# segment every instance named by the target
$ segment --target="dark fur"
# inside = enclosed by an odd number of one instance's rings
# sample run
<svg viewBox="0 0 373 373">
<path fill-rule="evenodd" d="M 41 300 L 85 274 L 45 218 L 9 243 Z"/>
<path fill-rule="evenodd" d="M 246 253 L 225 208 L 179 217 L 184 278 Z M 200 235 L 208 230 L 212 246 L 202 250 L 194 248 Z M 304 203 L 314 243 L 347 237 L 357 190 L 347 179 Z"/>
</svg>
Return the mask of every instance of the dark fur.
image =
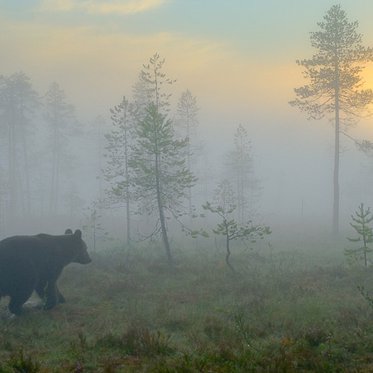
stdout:
<svg viewBox="0 0 373 373">
<path fill-rule="evenodd" d="M 44 308 L 49 309 L 53 308 L 58 303 L 65 302 L 64 298 L 58 289 L 56 283 L 64 267 L 72 262 L 86 264 L 90 262 L 91 260 L 87 252 L 87 247 L 81 236 L 81 231 L 77 230 L 74 234 L 67 234 L 55 236 L 46 234 L 40 234 L 33 236 L 13 236 L 0 241 L 0 296 L 10 296 L 9 308 L 10 312 L 19 315 L 22 310 L 22 305 L 29 299 L 34 289 L 41 298 L 46 300 Z"/>
</svg>

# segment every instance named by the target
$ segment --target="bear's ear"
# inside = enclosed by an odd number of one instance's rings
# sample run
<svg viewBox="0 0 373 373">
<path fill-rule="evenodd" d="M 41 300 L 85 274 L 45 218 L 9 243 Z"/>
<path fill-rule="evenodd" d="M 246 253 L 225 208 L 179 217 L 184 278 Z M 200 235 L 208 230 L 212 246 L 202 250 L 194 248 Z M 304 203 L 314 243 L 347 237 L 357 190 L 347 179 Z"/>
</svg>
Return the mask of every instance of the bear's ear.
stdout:
<svg viewBox="0 0 373 373">
<path fill-rule="evenodd" d="M 81 230 L 77 229 L 74 233 L 74 236 L 80 239 L 81 239 L 82 234 Z"/>
<path fill-rule="evenodd" d="M 64 234 L 67 235 L 72 235 L 73 233 L 71 229 L 69 228 L 67 229 L 66 229 Z"/>
</svg>

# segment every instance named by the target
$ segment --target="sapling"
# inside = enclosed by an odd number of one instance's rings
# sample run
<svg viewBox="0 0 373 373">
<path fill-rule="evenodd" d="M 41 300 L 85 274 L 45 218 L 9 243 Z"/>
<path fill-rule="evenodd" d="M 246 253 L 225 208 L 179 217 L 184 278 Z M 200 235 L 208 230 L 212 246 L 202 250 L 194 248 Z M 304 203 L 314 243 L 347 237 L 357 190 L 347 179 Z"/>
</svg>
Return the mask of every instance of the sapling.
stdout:
<svg viewBox="0 0 373 373">
<path fill-rule="evenodd" d="M 369 224 L 373 221 L 373 216 L 370 211 L 370 208 L 364 208 L 363 202 L 359 206 L 357 211 L 355 211 L 355 215 L 351 215 L 352 220 L 354 220 L 350 224 L 355 230 L 359 237 L 353 238 L 346 238 L 351 242 L 357 242 L 362 243 L 360 247 L 352 249 L 345 249 L 345 255 L 358 260 L 363 258 L 365 267 L 367 267 L 368 263 L 367 254 L 373 251 L 371 247 L 368 246 L 368 244 L 373 242 L 373 232 L 372 228 Z"/>
<path fill-rule="evenodd" d="M 213 234 L 225 236 L 226 253 L 225 260 L 228 267 L 234 272 L 235 270 L 230 261 L 231 252 L 230 247 L 231 241 L 239 239 L 253 243 L 271 233 L 270 227 L 258 225 L 253 225 L 252 221 L 249 221 L 244 224 L 240 224 L 233 218 L 236 206 L 233 202 L 233 192 L 229 181 L 225 180 L 219 186 L 216 192 L 217 201 L 214 205 L 210 202 L 206 202 L 202 207 L 207 210 L 218 216 L 221 220 L 213 230 Z"/>
</svg>

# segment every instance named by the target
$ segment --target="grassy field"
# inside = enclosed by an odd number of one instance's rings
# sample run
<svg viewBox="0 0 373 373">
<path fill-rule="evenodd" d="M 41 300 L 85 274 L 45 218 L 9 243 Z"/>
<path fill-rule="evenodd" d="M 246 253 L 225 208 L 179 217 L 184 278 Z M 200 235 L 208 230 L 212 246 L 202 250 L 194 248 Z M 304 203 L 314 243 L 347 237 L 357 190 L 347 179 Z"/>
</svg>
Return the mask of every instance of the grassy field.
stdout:
<svg viewBox="0 0 373 373">
<path fill-rule="evenodd" d="M 373 300 L 373 268 L 367 269 L 347 266 L 343 253 L 344 243 L 320 239 L 316 242 L 297 244 L 278 241 L 273 247 L 265 244 L 253 251 L 233 248 L 232 261 L 237 273 L 233 273 L 225 266 L 223 250 L 214 248 L 182 247 L 175 249 L 175 264 L 171 269 L 165 262 L 161 248 L 154 246 L 135 248 L 130 253 L 114 248 L 92 253 L 93 263 L 87 266 L 72 265 L 66 268 L 58 284 L 68 302 L 48 312 L 29 306 L 22 317 L 10 318 L 5 309 L 8 300 L 1 300 L 0 325 L 0 372 L 239 372 L 373 372 Z"/>
</svg>

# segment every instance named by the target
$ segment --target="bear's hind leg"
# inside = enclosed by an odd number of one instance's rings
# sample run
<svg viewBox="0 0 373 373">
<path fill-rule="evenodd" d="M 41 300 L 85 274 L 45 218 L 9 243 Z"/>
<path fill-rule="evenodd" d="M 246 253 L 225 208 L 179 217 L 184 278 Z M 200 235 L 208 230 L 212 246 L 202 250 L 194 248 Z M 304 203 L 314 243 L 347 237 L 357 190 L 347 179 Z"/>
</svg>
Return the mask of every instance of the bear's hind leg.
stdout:
<svg viewBox="0 0 373 373">
<path fill-rule="evenodd" d="M 33 291 L 33 287 L 29 286 L 31 287 L 26 288 L 21 291 L 19 291 L 15 294 L 10 295 L 10 301 L 8 307 L 10 312 L 16 315 L 20 315 L 22 312 L 22 307 L 25 302 L 29 299 Z"/>
<path fill-rule="evenodd" d="M 45 290 L 46 282 L 43 284 L 42 284 L 39 282 L 37 286 L 36 285 L 35 290 L 37 294 L 40 298 L 40 299 L 44 300 L 45 298 Z"/>
<path fill-rule="evenodd" d="M 19 260 L 16 264 L 12 266 L 8 266 L 9 275 L 8 288 L 9 286 L 8 294 L 10 297 L 10 301 L 8 307 L 11 313 L 18 315 L 22 313 L 22 307 L 25 302 L 30 298 L 35 287 L 37 283 L 37 274 L 35 269 L 31 263 L 25 260 Z"/>
<path fill-rule="evenodd" d="M 49 281 L 46 290 L 46 303 L 44 307 L 45 310 L 49 310 L 53 308 L 57 305 L 58 301 L 58 296 L 56 283 L 53 281 Z"/>
<path fill-rule="evenodd" d="M 47 297 L 47 281 L 39 281 L 38 285 L 36 286 L 35 290 L 39 297 L 43 300 L 45 300 Z M 58 288 L 56 284 L 55 286 L 56 298 L 56 302 L 59 303 L 64 303 L 67 301 L 66 300 Z M 48 290 L 49 294 L 50 292 L 50 290 Z M 52 297 L 53 299 L 53 295 L 52 293 Z"/>
</svg>

